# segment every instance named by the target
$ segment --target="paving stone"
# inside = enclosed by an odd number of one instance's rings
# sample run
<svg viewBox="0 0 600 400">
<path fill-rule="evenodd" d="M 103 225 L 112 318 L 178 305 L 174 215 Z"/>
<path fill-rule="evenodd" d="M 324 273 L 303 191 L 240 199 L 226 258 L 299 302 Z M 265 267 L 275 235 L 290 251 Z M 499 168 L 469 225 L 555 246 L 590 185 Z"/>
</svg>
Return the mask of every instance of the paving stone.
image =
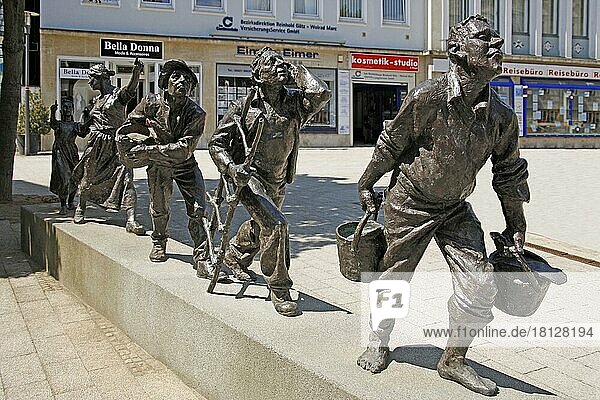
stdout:
<svg viewBox="0 0 600 400">
<path fill-rule="evenodd" d="M 65 362 L 72 359 L 77 359 L 78 355 L 73 344 L 67 335 L 58 335 L 56 336 L 36 339 L 34 343 L 42 364 L 47 365 L 54 363 L 58 363 Z"/>
<path fill-rule="evenodd" d="M 55 396 L 55 400 L 103 400 L 104 398 L 100 392 L 94 387 L 88 387 L 77 390 L 59 394 Z"/>
<path fill-rule="evenodd" d="M 73 304 L 75 305 L 59 306 L 55 309 L 60 322 L 64 324 L 69 324 L 67 323 L 82 321 L 92 319 L 87 311 L 86 307 L 80 304 Z"/>
<path fill-rule="evenodd" d="M 54 395 L 79 390 L 93 386 L 92 381 L 80 358 L 75 358 L 66 361 L 53 363 L 45 366 L 45 368 L 49 383 Z"/>
<path fill-rule="evenodd" d="M 79 343 L 75 344 L 76 350 L 86 369 L 89 371 L 120 365 L 122 361 L 121 358 L 114 349 L 112 345 L 106 341 L 102 341 L 100 342 L 89 342 Z"/>
<path fill-rule="evenodd" d="M 576 380 L 561 372 L 555 370 L 552 368 L 548 367 L 543 369 L 528 373 L 527 376 L 539 384 L 566 394 L 571 398 L 578 399 L 597 399 L 598 388 Z"/>
<path fill-rule="evenodd" d="M 38 300 L 19 304 L 23 318 L 27 321 L 30 320 L 42 318 L 46 318 L 54 314 L 54 310 L 51 306 L 48 300 Z"/>
<path fill-rule="evenodd" d="M 80 321 L 72 322 L 64 324 L 64 329 L 68 336 L 69 336 L 73 343 L 96 342 L 102 341 L 105 337 L 103 333 L 92 319 L 88 319 Z"/>
<path fill-rule="evenodd" d="M 5 395 L 6 400 L 54 400 L 48 381 L 44 380 L 45 381 L 38 382 L 23 386 L 10 388 L 6 388 Z"/>
<path fill-rule="evenodd" d="M 519 353 L 523 356 L 531 359 L 554 370 L 561 371 L 566 375 L 577 380 L 592 386 L 596 386 L 599 381 L 600 383 L 600 371 L 590 368 L 583 364 L 566 358 L 553 353 L 547 349 L 539 348 L 532 348 Z"/>
<path fill-rule="evenodd" d="M 0 359 L 0 373 L 2 376 L 2 381 L 5 388 L 23 386 L 33 383 L 43 381 L 46 379 L 45 374 L 39 359 L 36 353 L 4 359 Z"/>
<path fill-rule="evenodd" d="M 38 284 L 37 278 L 33 275 L 27 275 L 29 276 L 22 277 L 10 278 L 9 281 L 13 288 L 28 286 L 37 286 Z"/>
<path fill-rule="evenodd" d="M 18 303 L 23 303 L 35 301 L 45 300 L 46 297 L 40 286 L 38 284 L 34 285 L 14 287 L 15 297 Z"/>
<path fill-rule="evenodd" d="M 8 313 L 0 315 L 0 336 L 5 336 L 17 334 L 28 334 L 28 332 L 25 321 L 22 316 L 17 310 L 16 312 Z"/>
<path fill-rule="evenodd" d="M 29 330 L 31 336 L 34 340 L 56 336 L 65 334 L 64 325 L 60 323 L 57 317 L 51 314 L 44 317 L 33 319 L 26 320 L 26 323 Z"/>
<path fill-rule="evenodd" d="M 148 395 L 130 371 L 124 365 L 119 365 L 92 371 L 90 373 L 90 377 L 95 387 L 104 395 L 110 398 L 116 398 L 136 400 L 148 400 Z"/>
<path fill-rule="evenodd" d="M 12 333 L 7 336 L 4 336 L 0 342 L 0 359 L 9 359 L 15 357 L 30 354 L 36 352 L 31 338 L 28 333 L 26 334 L 23 333 L 13 334 Z"/>
</svg>

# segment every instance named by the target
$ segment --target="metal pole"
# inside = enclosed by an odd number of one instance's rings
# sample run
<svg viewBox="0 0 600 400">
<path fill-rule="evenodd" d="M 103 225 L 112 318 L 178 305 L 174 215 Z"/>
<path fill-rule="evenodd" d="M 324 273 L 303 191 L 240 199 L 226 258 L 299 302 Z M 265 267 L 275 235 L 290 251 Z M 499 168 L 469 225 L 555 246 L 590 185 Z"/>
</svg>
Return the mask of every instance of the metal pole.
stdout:
<svg viewBox="0 0 600 400">
<path fill-rule="evenodd" d="M 24 96 L 24 128 L 25 132 L 24 145 L 24 154 L 29 156 L 30 152 L 30 121 L 29 84 L 29 37 L 31 22 L 31 17 L 29 13 L 25 13 L 25 68 L 24 83 L 25 87 Z"/>
</svg>

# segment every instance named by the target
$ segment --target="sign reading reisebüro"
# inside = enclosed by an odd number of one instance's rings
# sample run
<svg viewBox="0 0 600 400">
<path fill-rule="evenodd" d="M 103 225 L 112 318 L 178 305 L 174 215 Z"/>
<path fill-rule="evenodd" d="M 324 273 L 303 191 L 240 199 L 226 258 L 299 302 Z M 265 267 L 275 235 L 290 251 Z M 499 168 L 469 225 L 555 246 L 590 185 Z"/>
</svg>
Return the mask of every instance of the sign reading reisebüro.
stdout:
<svg viewBox="0 0 600 400">
<path fill-rule="evenodd" d="M 105 57 L 134 58 L 152 59 L 161 60 L 163 57 L 163 43 L 161 42 L 136 40 L 114 39 L 101 38 L 101 49 L 100 56 Z"/>
<path fill-rule="evenodd" d="M 382 54 L 351 53 L 351 69 L 368 69 L 389 70 L 398 71 L 419 72 L 419 58 L 411 56 L 402 56 Z"/>
</svg>

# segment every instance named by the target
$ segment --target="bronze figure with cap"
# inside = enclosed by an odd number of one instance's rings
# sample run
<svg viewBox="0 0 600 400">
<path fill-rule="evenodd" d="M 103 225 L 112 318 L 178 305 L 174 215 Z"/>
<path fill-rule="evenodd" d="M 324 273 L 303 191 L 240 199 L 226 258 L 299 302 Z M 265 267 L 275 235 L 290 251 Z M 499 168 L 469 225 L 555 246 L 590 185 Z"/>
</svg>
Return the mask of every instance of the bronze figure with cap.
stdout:
<svg viewBox="0 0 600 400">
<path fill-rule="evenodd" d="M 383 259 L 383 273 L 380 279 L 393 279 L 394 273 L 402 273 L 409 280 L 431 239 L 435 239 L 450 268 L 454 292 L 448 302 L 450 329 L 458 333 L 461 326 L 483 327 L 493 319 L 492 310 L 496 293 L 492 267 L 486 253 L 481 225 L 466 198 L 474 191 L 476 174 L 491 157 L 493 177 L 492 185 L 499 198 L 506 224 L 503 236 L 522 253 L 526 226 L 522 203 L 529 201 L 527 162 L 520 157 L 518 144 L 519 124 L 516 114 L 490 87 L 489 82 L 502 71 L 503 40 L 484 17 L 472 16 L 452 27 L 448 39 L 450 70 L 441 77 L 423 82 L 408 94 L 395 118 L 380 135 L 371 160 L 359 181 L 359 198 L 364 209 L 375 213 L 377 206 L 373 186 L 388 171 L 395 171 L 384 204 L 385 231 L 388 247 Z M 490 380 L 482 377 L 465 363 L 465 356 L 473 338 L 451 336 L 437 366 L 440 376 L 455 381 L 476 392 L 486 395 L 497 394 L 497 385 Z M 385 320 L 376 326 L 371 326 L 370 343 L 358 360 L 359 366 L 375 374 L 387 366 L 389 355 L 389 339 L 395 320 Z"/>
<path fill-rule="evenodd" d="M 194 155 L 198 142 L 204 131 L 205 111 L 191 99 L 190 95 L 198 83 L 196 75 L 183 60 L 172 59 L 165 62 L 160 71 L 158 83 L 159 88 L 164 90 L 164 95 L 152 94 L 146 95 L 131 113 L 120 131 L 149 130 L 151 138 L 129 149 L 125 156 L 129 162 L 139 165 L 147 165 L 148 184 L 150 193 L 150 211 L 153 224 L 152 240 L 153 244 L 149 257 L 152 262 L 162 262 L 167 260 L 166 247 L 168 235 L 167 229 L 170 216 L 173 182 L 176 183 L 184 199 L 188 220 L 188 229 L 194 244 L 193 255 L 194 267 L 199 271 L 199 275 L 210 278 L 212 271 L 210 263 L 204 262 L 206 237 L 202 219 L 205 215 L 205 182 Z"/>
</svg>

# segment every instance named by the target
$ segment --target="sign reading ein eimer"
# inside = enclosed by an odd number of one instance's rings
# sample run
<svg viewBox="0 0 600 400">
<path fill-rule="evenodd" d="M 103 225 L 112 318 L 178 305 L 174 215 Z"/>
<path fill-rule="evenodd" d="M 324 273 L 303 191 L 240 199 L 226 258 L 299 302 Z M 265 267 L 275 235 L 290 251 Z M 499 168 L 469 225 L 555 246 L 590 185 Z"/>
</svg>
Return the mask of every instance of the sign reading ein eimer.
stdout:
<svg viewBox="0 0 600 400">
<path fill-rule="evenodd" d="M 163 57 L 163 42 L 114 39 L 101 38 L 101 57 L 114 57 L 133 58 L 154 59 L 161 60 Z"/>
</svg>

